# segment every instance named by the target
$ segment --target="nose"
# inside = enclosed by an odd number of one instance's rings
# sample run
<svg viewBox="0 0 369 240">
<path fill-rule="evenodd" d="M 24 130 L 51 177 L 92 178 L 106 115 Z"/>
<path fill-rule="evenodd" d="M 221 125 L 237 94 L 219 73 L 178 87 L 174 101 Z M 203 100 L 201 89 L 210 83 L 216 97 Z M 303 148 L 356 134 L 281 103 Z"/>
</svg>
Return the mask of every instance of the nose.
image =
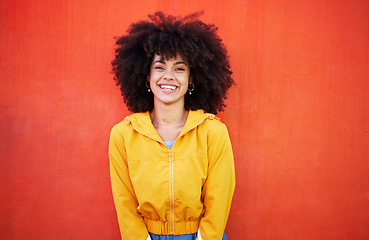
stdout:
<svg viewBox="0 0 369 240">
<path fill-rule="evenodd" d="M 173 72 L 169 69 L 167 69 L 164 73 L 164 77 L 162 77 L 166 80 L 173 80 L 174 79 Z"/>
</svg>

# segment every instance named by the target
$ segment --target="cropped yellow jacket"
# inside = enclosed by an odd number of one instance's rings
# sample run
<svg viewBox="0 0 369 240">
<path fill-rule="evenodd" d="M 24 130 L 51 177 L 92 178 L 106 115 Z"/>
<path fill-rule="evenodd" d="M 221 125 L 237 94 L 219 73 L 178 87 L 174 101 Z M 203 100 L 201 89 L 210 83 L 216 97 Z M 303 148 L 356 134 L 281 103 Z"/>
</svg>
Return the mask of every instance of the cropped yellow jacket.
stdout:
<svg viewBox="0 0 369 240">
<path fill-rule="evenodd" d="M 203 240 L 218 240 L 222 239 L 230 208 L 235 185 L 234 160 L 230 140 L 226 126 L 214 115 L 199 110 L 190 111 L 186 122 L 171 150 L 165 145 L 153 126 L 148 112 L 132 114 L 112 128 L 109 145 L 109 153 L 112 191 L 117 213 L 122 239 L 127 240 L 146 240 L 149 232 L 162 235 L 168 235 L 191 234 L 199 231 Z"/>
</svg>

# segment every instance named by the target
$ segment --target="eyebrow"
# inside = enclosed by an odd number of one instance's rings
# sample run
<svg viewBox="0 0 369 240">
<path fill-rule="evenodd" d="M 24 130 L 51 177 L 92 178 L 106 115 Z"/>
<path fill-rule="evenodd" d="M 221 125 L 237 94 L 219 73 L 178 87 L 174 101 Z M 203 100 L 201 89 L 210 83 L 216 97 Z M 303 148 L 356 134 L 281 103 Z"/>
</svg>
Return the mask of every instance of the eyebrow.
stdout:
<svg viewBox="0 0 369 240">
<path fill-rule="evenodd" d="M 185 62 L 181 61 L 179 62 L 175 62 L 174 65 L 176 65 L 183 64 L 187 66 L 187 64 Z M 161 63 L 163 64 L 166 63 L 162 60 L 157 60 L 153 63 L 155 64 L 156 63 Z"/>
<path fill-rule="evenodd" d="M 175 65 L 183 64 L 187 66 L 188 65 L 184 62 L 176 62 Z"/>
</svg>

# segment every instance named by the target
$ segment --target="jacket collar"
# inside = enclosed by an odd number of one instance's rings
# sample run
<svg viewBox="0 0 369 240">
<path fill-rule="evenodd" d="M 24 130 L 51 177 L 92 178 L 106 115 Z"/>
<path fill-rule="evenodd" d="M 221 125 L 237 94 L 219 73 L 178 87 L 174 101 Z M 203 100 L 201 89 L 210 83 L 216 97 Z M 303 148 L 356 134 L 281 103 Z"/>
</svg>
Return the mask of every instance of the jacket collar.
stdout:
<svg viewBox="0 0 369 240">
<path fill-rule="evenodd" d="M 151 121 L 149 112 L 145 112 L 143 113 L 135 113 L 131 115 L 126 117 L 125 120 L 127 124 L 131 123 L 136 131 L 144 135 L 157 141 L 162 142 L 161 138 L 156 131 Z M 212 119 L 217 118 L 213 114 L 209 113 L 203 113 L 205 112 L 201 109 L 194 111 L 190 111 L 185 124 L 181 132 L 180 133 L 178 138 L 182 136 L 205 121 L 206 118 Z"/>
</svg>

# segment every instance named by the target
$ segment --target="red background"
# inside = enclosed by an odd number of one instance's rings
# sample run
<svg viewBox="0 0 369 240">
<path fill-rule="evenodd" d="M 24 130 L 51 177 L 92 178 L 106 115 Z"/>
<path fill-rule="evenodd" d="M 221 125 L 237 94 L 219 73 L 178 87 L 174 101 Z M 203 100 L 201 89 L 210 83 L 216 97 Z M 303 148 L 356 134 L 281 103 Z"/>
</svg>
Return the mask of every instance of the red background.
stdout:
<svg viewBox="0 0 369 240">
<path fill-rule="evenodd" d="M 0 65 L 1 77 L 0 100 L 1 119 L 0 204 L 0 239 L 18 240 L 23 239 L 119 239 L 119 232 L 110 187 L 107 147 L 110 128 L 128 113 L 121 100 L 119 89 L 114 84 L 110 63 L 114 54 L 114 36 L 122 35 L 132 21 L 146 19 L 147 14 L 159 10 L 176 15 L 181 15 L 204 9 L 203 21 L 215 23 L 219 28 L 219 33 L 228 49 L 237 86 L 230 90 L 226 111 L 219 116 L 228 125 L 235 155 L 237 186 L 226 231 L 230 240 L 294 239 L 303 240 L 369 239 L 369 10 L 369 1 L 319 0 L 300 1 L 286 0 L 171 1 L 65 0 L 58 1 L 26 0 L 2 0 L 0 4 Z"/>
</svg>

